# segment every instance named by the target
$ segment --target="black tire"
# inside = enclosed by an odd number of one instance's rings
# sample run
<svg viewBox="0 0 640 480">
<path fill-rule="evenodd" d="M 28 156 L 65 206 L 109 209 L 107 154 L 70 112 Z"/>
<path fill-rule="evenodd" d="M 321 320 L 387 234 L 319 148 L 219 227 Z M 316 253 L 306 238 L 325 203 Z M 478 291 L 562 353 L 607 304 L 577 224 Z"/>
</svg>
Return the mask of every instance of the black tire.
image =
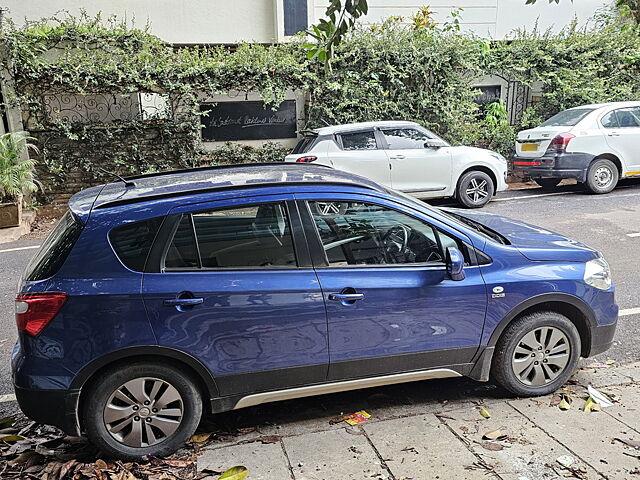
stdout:
<svg viewBox="0 0 640 480">
<path fill-rule="evenodd" d="M 459 203 L 465 207 L 470 208 L 480 208 L 484 206 L 490 201 L 493 196 L 495 187 L 491 178 L 488 174 L 482 171 L 473 170 L 466 173 L 459 179 L 456 191 L 456 197 Z M 474 191 L 471 193 L 468 191 Z"/>
<path fill-rule="evenodd" d="M 491 377 L 500 385 L 515 395 L 522 397 L 545 395 L 555 391 L 565 383 L 574 372 L 581 353 L 581 343 L 579 334 L 574 324 L 565 316 L 556 312 L 548 311 L 530 313 L 519 318 L 508 325 L 497 343 L 492 361 Z M 531 360 L 529 354 L 519 353 L 528 350 L 523 347 L 526 343 L 525 339 L 528 334 L 535 338 L 538 331 L 549 332 L 548 327 L 552 327 L 555 336 L 557 331 L 561 332 L 564 336 L 558 344 L 560 348 L 564 344 L 569 350 L 566 355 L 566 365 L 561 369 L 555 372 L 550 372 L 560 358 L 564 361 L 565 357 L 558 353 L 554 355 L 548 355 L 538 347 L 531 350 Z M 528 378 L 526 372 L 527 366 L 526 362 L 536 363 L 530 368 L 535 369 L 529 376 L 533 375 L 533 380 L 541 378 L 543 382 L 535 382 Z M 516 364 L 518 370 L 523 369 L 520 375 L 516 372 Z M 542 374 L 540 378 L 538 371 Z"/>
<path fill-rule="evenodd" d="M 202 396 L 194 380 L 184 372 L 167 363 L 149 363 L 145 362 L 117 367 L 102 374 L 92 384 L 84 397 L 82 416 L 83 425 L 90 441 L 109 457 L 130 461 L 140 459 L 146 455 L 157 456 L 166 456 L 181 448 L 196 430 L 202 415 Z M 135 422 L 139 426 L 142 438 L 146 438 L 148 444 L 150 438 L 145 430 L 150 429 L 155 419 L 157 423 L 153 426 L 158 443 L 136 447 L 130 446 L 117 439 L 110 433 L 106 424 L 105 411 L 108 401 L 112 405 L 120 400 L 111 396 L 129 381 L 141 381 L 141 379 L 148 379 L 144 386 L 149 394 L 149 386 L 153 387 L 155 381 L 160 379 L 162 386 L 156 397 L 160 403 L 162 395 L 175 392 L 168 387 L 164 388 L 165 383 L 172 386 L 181 398 L 168 404 L 171 411 L 182 409 L 182 415 L 178 421 L 173 417 L 159 416 L 149 413 L 148 417 L 142 418 L 142 405 L 138 407 L 139 416 L 131 417 L 131 431 Z M 168 423 L 167 419 L 179 426 L 170 434 L 160 440 L 162 430 L 156 429 L 160 422 Z M 156 403 L 152 403 L 148 408 L 144 407 L 145 413 Z M 151 418 L 148 425 L 143 421 Z M 121 432 L 127 432 L 126 427 Z"/>
<path fill-rule="evenodd" d="M 551 190 L 555 188 L 561 181 L 563 179 L 553 178 L 537 178 L 535 179 L 534 179 L 537 184 L 545 190 Z"/>
<path fill-rule="evenodd" d="M 610 160 L 601 158 L 593 161 L 589 167 L 585 183 L 587 190 L 594 194 L 602 194 L 611 192 L 617 185 L 619 178 L 619 172 L 617 166 Z"/>
</svg>

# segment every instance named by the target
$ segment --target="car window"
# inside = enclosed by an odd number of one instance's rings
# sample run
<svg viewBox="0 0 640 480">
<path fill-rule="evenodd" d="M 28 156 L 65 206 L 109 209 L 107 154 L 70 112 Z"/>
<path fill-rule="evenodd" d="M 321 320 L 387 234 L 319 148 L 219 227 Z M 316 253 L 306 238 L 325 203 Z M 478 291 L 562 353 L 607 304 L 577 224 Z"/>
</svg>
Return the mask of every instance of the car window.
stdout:
<svg viewBox="0 0 640 480">
<path fill-rule="evenodd" d="M 365 132 L 361 132 L 345 134 L 341 134 L 340 136 L 344 150 L 375 150 L 377 147 L 374 131 L 367 131 Z"/>
<path fill-rule="evenodd" d="M 69 209 L 63 216 L 44 242 L 36 254 L 29 263 L 25 272 L 25 280 L 32 281 L 42 280 L 55 275 L 62 266 L 79 237 L 83 229 L 83 225 Z"/>
<path fill-rule="evenodd" d="M 619 129 L 620 128 L 629 128 L 640 127 L 640 107 L 629 107 L 615 110 Z"/>
<path fill-rule="evenodd" d="M 290 228 L 285 206 L 281 203 L 270 203 L 237 208 L 220 209 L 183 215 L 166 255 L 165 262 L 165 269 L 180 268 L 246 268 L 287 267 L 296 266 L 296 260 Z"/>
<path fill-rule="evenodd" d="M 314 145 L 318 135 L 305 135 L 299 141 L 292 151 L 291 153 L 294 154 L 305 153 L 309 151 Z"/>
<path fill-rule="evenodd" d="M 550 126 L 574 126 L 587 115 L 595 110 L 591 108 L 576 108 L 574 109 L 566 110 L 559 113 L 553 116 L 544 122 L 540 125 L 541 127 Z"/>
<path fill-rule="evenodd" d="M 146 260 L 163 218 L 159 217 L 142 221 L 125 224 L 115 228 L 110 232 L 109 237 L 113 248 L 116 254 L 123 264 L 130 269 L 136 271 L 143 271 Z"/>
<path fill-rule="evenodd" d="M 316 201 L 308 203 L 330 266 L 407 264 L 420 263 L 442 263 L 444 259 L 443 249 L 450 245 L 459 248 L 457 240 L 438 231 L 426 223 L 397 211 L 379 205 L 357 202 L 333 202 Z"/>
<path fill-rule="evenodd" d="M 602 117 L 601 122 L 602 126 L 605 128 L 618 128 L 619 126 L 618 119 L 615 110 L 608 113 Z"/>
<path fill-rule="evenodd" d="M 425 149 L 425 143 L 434 139 L 425 133 L 413 128 L 397 128 L 395 129 L 384 129 L 382 132 L 389 146 L 389 149 Z"/>
</svg>

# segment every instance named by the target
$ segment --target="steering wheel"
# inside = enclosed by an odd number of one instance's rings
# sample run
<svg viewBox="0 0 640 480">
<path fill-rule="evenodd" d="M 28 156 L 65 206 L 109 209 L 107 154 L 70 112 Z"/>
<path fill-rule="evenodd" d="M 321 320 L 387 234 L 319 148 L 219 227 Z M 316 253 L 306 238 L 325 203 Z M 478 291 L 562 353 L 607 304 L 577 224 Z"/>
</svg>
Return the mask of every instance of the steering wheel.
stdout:
<svg viewBox="0 0 640 480">
<path fill-rule="evenodd" d="M 388 252 L 395 255 L 400 254 L 405 254 L 408 249 L 408 245 L 411 234 L 411 229 L 401 224 L 399 224 L 389 229 L 384 235 L 382 239 L 382 242 Z"/>
</svg>

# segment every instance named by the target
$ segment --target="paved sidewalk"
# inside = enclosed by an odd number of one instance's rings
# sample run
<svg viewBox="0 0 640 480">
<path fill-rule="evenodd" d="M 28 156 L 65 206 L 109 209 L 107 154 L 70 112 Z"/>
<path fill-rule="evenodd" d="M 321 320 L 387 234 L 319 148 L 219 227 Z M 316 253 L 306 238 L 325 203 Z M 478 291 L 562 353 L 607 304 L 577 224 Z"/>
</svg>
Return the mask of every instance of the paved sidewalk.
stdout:
<svg viewBox="0 0 640 480">
<path fill-rule="evenodd" d="M 216 434 L 213 441 L 200 451 L 197 468 L 202 471 L 222 471 L 234 465 L 245 465 L 249 471 L 248 479 L 282 480 L 405 479 L 480 479 L 529 480 L 571 478 L 590 479 L 640 479 L 640 362 L 621 366 L 603 365 L 581 369 L 563 391 L 572 408 L 565 411 L 558 407 L 561 398 L 559 394 L 530 399 L 510 399 L 498 388 L 464 379 L 429 381 L 284 402 L 223 414 L 209 427 L 214 431 L 229 431 L 228 435 Z M 583 407 L 588 396 L 586 385 L 590 385 L 614 398 L 615 405 L 600 411 L 584 412 Z M 344 423 L 330 424 L 331 419 L 365 409 L 372 417 L 356 427 Z M 492 417 L 483 419 L 480 408 L 485 408 Z M 499 436 L 493 440 L 482 437 L 489 432 L 489 437 Z M 586 359 L 583 365 L 595 364 Z"/>
</svg>

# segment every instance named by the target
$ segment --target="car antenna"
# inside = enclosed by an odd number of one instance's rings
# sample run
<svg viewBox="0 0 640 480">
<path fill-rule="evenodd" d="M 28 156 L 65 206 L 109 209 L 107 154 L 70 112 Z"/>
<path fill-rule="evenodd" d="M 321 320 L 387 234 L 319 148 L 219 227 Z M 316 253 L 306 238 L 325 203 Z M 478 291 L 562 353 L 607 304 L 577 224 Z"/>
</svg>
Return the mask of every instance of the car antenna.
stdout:
<svg viewBox="0 0 640 480">
<path fill-rule="evenodd" d="M 99 168 L 99 170 L 103 172 L 116 178 L 124 183 L 125 187 L 135 187 L 135 183 L 131 181 L 129 181 L 117 174 L 113 172 L 107 170 L 103 168 Z"/>
</svg>

